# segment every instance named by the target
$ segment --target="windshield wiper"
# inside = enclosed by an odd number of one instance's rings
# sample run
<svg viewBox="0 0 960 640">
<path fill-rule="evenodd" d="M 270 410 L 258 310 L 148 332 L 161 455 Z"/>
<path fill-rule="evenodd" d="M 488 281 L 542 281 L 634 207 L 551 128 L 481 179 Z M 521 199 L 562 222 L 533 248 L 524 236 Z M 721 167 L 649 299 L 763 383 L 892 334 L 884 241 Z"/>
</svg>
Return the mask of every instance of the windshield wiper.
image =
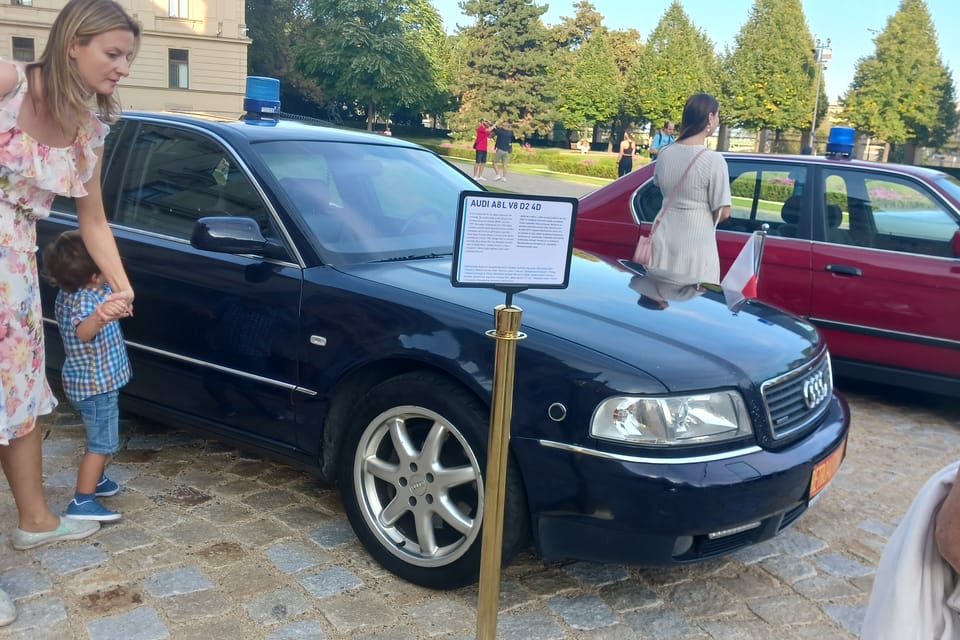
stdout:
<svg viewBox="0 0 960 640">
<path fill-rule="evenodd" d="M 452 251 L 447 253 L 437 253 L 415 254 L 404 256 L 399 256 L 381 259 L 372 262 L 385 262 L 408 261 L 414 260 L 446 257 L 452 255 Z"/>
</svg>

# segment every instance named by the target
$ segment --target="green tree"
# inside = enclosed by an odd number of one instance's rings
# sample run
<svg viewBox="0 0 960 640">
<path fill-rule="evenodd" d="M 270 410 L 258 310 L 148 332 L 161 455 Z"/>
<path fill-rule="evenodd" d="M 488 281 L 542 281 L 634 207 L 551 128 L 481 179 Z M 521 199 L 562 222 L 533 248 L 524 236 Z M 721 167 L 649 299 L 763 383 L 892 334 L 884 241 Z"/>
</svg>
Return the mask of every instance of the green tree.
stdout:
<svg viewBox="0 0 960 640">
<path fill-rule="evenodd" d="M 421 106 L 426 113 L 434 117 L 450 110 L 453 106 L 453 96 L 451 92 L 451 78 L 447 75 L 449 67 L 448 63 L 452 53 L 450 38 L 445 32 L 440 14 L 428 0 L 407 0 L 407 10 L 401 13 L 401 20 L 404 24 L 413 45 L 422 52 L 429 64 L 430 85 Z"/>
<path fill-rule="evenodd" d="M 380 106 L 390 111 L 402 105 L 418 107 L 429 101 L 435 86 L 430 62 L 410 32 L 410 24 L 404 22 L 403 15 L 408 7 L 397 0 L 310 0 L 311 21 L 306 31 L 306 38 L 296 49 L 297 68 L 317 81 L 326 96 L 353 105 L 366 114 L 367 129 L 371 129 Z"/>
<path fill-rule="evenodd" d="M 458 86 L 462 106 L 452 121 L 456 129 L 472 134 L 477 121 L 482 117 L 512 121 L 515 135 L 519 138 L 535 133 L 546 134 L 552 130 L 552 99 L 547 74 L 550 61 L 547 31 L 540 18 L 547 8 L 534 4 L 533 0 L 467 0 L 461 4 L 465 14 L 474 18 L 474 24 L 462 29 L 463 49 L 460 76 Z"/>
<path fill-rule="evenodd" d="M 273 77 L 280 80 L 281 109 L 307 114 L 316 113 L 323 101 L 323 94 L 316 82 L 298 71 L 295 67 L 294 43 L 303 39 L 303 33 L 308 23 L 306 10 L 301 0 L 248 0 L 246 4 L 246 23 L 249 27 L 248 36 L 252 39 L 248 51 L 248 71 L 249 75 Z"/>
<path fill-rule="evenodd" d="M 725 98 L 721 106 L 729 121 L 747 128 L 775 130 L 778 134 L 785 130 L 810 130 L 818 81 L 824 99 L 818 103 L 818 115 L 827 113 L 828 101 L 823 94 L 823 76 L 819 74 L 814 51 L 814 41 L 806 22 L 800 0 L 755 0 L 747 20 L 736 36 L 734 49 L 726 61 L 727 70 L 724 85 Z"/>
<path fill-rule="evenodd" d="M 575 11 L 574 17 L 561 17 L 560 23 L 551 27 L 550 31 L 558 49 L 572 51 L 576 50 L 590 39 L 593 33 L 602 26 L 603 17 L 589 0 L 579 0 L 573 4 Z"/>
<path fill-rule="evenodd" d="M 673 0 L 648 38 L 642 53 L 629 73 L 626 95 L 627 104 L 630 111 L 640 117 L 656 122 L 668 119 L 679 121 L 684 104 L 689 96 L 697 92 L 717 93 L 719 86 L 718 78 L 719 66 L 712 42 L 703 31 L 694 26 L 678 1 Z"/>
<path fill-rule="evenodd" d="M 896 13 L 888 19 L 885 29 L 875 39 L 875 53 L 858 61 L 853 81 L 844 99 L 844 118 L 862 133 L 881 138 L 891 144 L 906 144 L 911 147 L 942 145 L 957 129 L 958 119 L 955 102 L 955 89 L 951 74 L 941 61 L 934 25 L 924 0 L 902 0 Z"/>
<path fill-rule="evenodd" d="M 617 66 L 606 33 L 602 29 L 594 32 L 591 38 L 571 54 L 570 64 L 560 75 L 557 82 L 558 102 L 558 111 L 565 128 L 581 131 L 586 127 L 607 123 L 617 115 L 621 105 L 623 79 Z"/>
</svg>

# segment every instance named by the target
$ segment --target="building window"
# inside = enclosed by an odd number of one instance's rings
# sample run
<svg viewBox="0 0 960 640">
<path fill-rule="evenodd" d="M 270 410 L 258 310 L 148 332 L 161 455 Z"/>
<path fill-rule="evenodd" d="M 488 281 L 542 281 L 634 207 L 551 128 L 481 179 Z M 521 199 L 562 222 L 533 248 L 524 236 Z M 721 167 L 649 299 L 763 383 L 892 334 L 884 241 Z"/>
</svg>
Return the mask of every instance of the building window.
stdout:
<svg viewBox="0 0 960 640">
<path fill-rule="evenodd" d="M 179 18 L 189 18 L 188 0 L 169 0 L 169 16 Z"/>
<path fill-rule="evenodd" d="M 13 61 L 31 62 L 35 60 L 34 40 L 31 38 L 18 37 L 14 36 L 12 39 L 12 47 Z"/>
<path fill-rule="evenodd" d="M 185 89 L 189 88 L 189 56 L 187 50 L 177 49 L 169 49 L 169 88 Z"/>
<path fill-rule="evenodd" d="M 20 6 L 33 6 L 33 0 L 11 0 L 11 5 Z"/>
</svg>

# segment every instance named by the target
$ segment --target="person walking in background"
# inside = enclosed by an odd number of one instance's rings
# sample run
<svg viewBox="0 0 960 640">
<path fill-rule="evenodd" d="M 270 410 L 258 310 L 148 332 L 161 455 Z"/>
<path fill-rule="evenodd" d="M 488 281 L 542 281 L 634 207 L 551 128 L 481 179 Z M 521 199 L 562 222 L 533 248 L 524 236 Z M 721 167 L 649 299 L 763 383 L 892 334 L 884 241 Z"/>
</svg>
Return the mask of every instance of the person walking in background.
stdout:
<svg viewBox="0 0 960 640">
<path fill-rule="evenodd" d="M 727 163 L 720 154 L 705 147 L 706 138 L 717 129 L 719 105 L 715 96 L 699 92 L 688 99 L 683 110 L 680 138 L 676 143 L 664 148 L 655 167 L 653 180 L 664 195 L 664 206 L 658 214 L 655 231 L 651 235 L 651 259 L 650 266 L 683 275 L 694 282 L 718 284 L 720 280 L 720 267 L 715 228 L 717 224 L 729 216 L 731 200 Z"/>
<path fill-rule="evenodd" d="M 483 174 L 487 160 L 489 141 L 489 137 L 495 126 L 489 120 L 481 118 L 476 131 L 476 135 L 473 147 L 475 151 L 475 163 L 473 177 L 480 182 L 486 180 Z"/>
<path fill-rule="evenodd" d="M 101 149 L 108 129 L 96 116 L 109 120 L 119 112 L 119 101 L 113 93 L 119 81 L 127 76 L 140 39 L 140 27 L 115 0 L 69 0 L 57 16 L 48 35 L 45 49 L 37 61 L 24 65 L 0 60 L 0 162 L 4 186 L 0 198 L 0 462 L 18 510 L 18 524 L 10 538 L 15 549 L 29 549 L 55 541 L 80 539 L 96 533 L 100 523 L 60 518 L 49 509 L 42 487 L 41 429 L 37 428 L 38 416 L 49 414 L 58 404 L 45 378 L 44 342 L 35 241 L 35 220 L 49 215 L 53 197 L 58 194 L 75 198 L 79 228 L 85 245 L 124 309 L 110 319 L 131 315 L 134 296 L 104 212 L 100 186 Z M 9 624 L 16 616 L 8 596 L 0 589 L 0 624 Z"/>
<path fill-rule="evenodd" d="M 625 130 L 623 134 L 623 138 L 620 144 L 617 159 L 618 178 L 626 175 L 632 171 L 633 158 L 636 147 L 632 134 L 629 130 Z"/>
<path fill-rule="evenodd" d="M 502 125 L 494 128 L 493 133 L 496 137 L 493 165 L 496 174 L 495 181 L 507 181 L 507 162 L 512 149 L 513 133 L 509 122 L 504 122 Z"/>
<path fill-rule="evenodd" d="M 118 392 L 131 378 L 131 370 L 118 320 L 125 306 L 123 301 L 110 299 L 112 290 L 85 248 L 79 231 L 66 231 L 45 249 L 43 255 L 44 275 L 50 283 L 60 289 L 55 301 L 55 314 L 66 357 L 61 371 L 64 391 L 81 417 L 87 431 L 87 447 L 78 469 L 75 495 L 63 514 L 69 518 L 103 522 L 119 520 L 122 515 L 104 507 L 96 498 L 112 496 L 120 491 L 119 485 L 104 474 L 109 457 L 119 450 L 119 423 Z"/>
<path fill-rule="evenodd" d="M 675 126 L 673 122 L 668 120 L 664 124 L 662 128 L 652 137 L 649 150 L 650 152 L 651 161 L 656 161 L 662 149 L 677 141 L 674 136 Z"/>
</svg>

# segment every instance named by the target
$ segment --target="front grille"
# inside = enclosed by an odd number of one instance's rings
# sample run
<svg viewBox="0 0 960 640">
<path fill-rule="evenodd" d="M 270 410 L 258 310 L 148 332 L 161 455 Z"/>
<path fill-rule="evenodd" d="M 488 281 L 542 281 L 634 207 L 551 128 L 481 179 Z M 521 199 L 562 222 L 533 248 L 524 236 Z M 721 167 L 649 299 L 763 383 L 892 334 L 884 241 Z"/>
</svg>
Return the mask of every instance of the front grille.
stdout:
<svg viewBox="0 0 960 640">
<path fill-rule="evenodd" d="M 767 411 L 767 416 L 775 439 L 783 438 L 789 435 L 804 431 L 814 426 L 827 410 L 832 393 L 832 372 L 828 353 L 824 353 L 819 359 L 789 373 L 764 383 L 761 388 Z"/>
</svg>

